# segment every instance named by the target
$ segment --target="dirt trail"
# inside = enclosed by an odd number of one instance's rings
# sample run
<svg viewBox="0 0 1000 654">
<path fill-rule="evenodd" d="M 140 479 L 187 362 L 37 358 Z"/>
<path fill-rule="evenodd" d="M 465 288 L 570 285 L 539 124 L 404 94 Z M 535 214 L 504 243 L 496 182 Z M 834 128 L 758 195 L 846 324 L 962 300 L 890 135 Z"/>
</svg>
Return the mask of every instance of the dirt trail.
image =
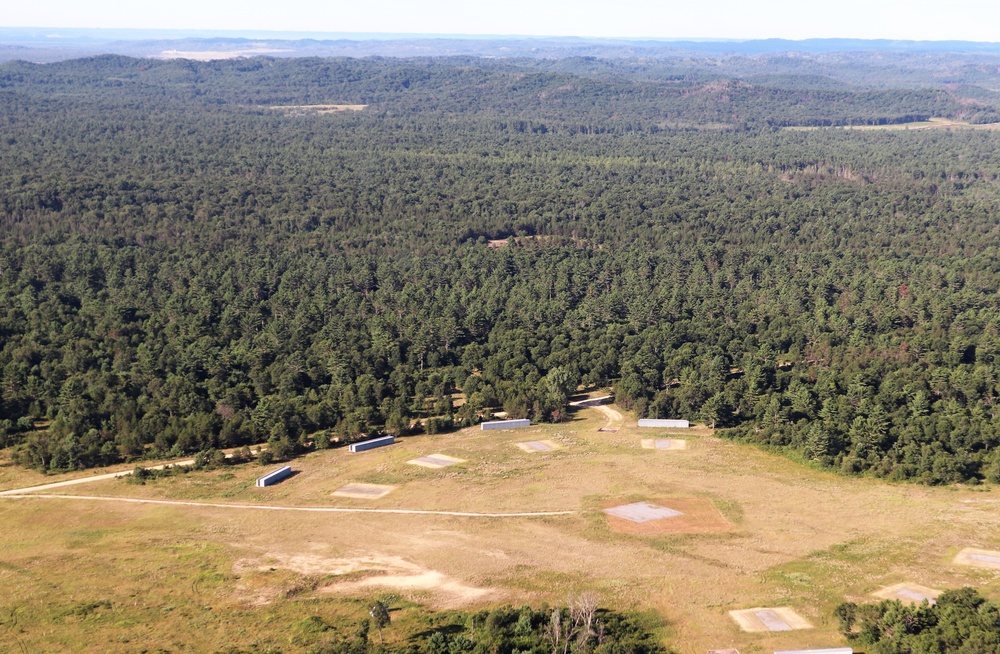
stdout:
<svg viewBox="0 0 1000 654">
<path fill-rule="evenodd" d="M 579 512 L 573 510 L 561 511 L 499 513 L 403 509 L 349 508 L 339 507 L 314 507 L 218 503 L 185 501 L 144 499 L 101 496 L 39 494 L 14 494 L 18 491 L 6 491 L 2 497 L 13 499 L 49 499 L 103 501 L 146 504 L 233 509 L 312 512 L 345 513 L 368 513 L 470 517 L 502 518 L 555 516 L 572 515 Z"/>
<path fill-rule="evenodd" d="M 622 423 L 624 418 L 621 413 L 604 403 L 612 398 L 611 394 L 599 397 L 586 399 L 570 403 L 570 406 L 585 408 L 593 408 L 605 415 L 609 422 L 609 426 Z"/>
<path fill-rule="evenodd" d="M 121 471 L 51 483 L 47 484 L 23 488 L 0 491 L 0 496 L 15 496 L 38 491 L 43 491 L 66 487 L 81 484 L 114 479 L 133 474 L 133 470 L 126 470 Z M 168 467 L 177 466 L 189 466 L 194 464 L 194 459 L 188 459 L 165 464 L 147 467 L 146 469 L 153 470 L 160 470 Z"/>
</svg>

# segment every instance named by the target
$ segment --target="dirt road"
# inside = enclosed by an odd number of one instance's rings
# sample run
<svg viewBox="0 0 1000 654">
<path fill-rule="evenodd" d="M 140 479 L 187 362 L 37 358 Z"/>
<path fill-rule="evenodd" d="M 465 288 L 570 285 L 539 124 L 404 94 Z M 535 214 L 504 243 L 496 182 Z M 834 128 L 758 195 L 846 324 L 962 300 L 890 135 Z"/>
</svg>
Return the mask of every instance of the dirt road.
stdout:
<svg viewBox="0 0 1000 654">
<path fill-rule="evenodd" d="M 113 479 L 133 474 L 133 470 L 125 470 L 121 471 L 97 475 L 30 487 L 0 491 L 0 496 L 22 495 L 22 494 L 49 490 L 82 484 Z M 194 459 L 188 459 L 170 463 L 147 467 L 146 469 L 153 470 L 158 470 L 174 466 L 189 466 L 194 464 Z"/>
<path fill-rule="evenodd" d="M 100 496 L 38 494 L 19 494 L 32 489 L 25 489 L 21 491 L 7 491 L 2 494 L 7 499 L 47 499 L 100 501 L 163 505 L 252 510 L 287 511 L 330 513 L 374 513 L 389 514 L 500 518 L 533 517 L 574 515 L 577 511 L 561 511 L 494 513 L 404 509 L 349 508 L 337 507 L 313 507 L 243 504 L 215 503 L 187 501 L 143 499 Z M 104 478 L 114 477 L 114 475 L 108 475 Z"/>
<path fill-rule="evenodd" d="M 618 425 L 625 419 L 621 413 L 604 403 L 612 399 L 611 395 L 603 396 L 569 403 L 570 406 L 584 408 L 593 408 L 605 415 L 609 422 L 609 427 L 613 424 Z"/>
</svg>

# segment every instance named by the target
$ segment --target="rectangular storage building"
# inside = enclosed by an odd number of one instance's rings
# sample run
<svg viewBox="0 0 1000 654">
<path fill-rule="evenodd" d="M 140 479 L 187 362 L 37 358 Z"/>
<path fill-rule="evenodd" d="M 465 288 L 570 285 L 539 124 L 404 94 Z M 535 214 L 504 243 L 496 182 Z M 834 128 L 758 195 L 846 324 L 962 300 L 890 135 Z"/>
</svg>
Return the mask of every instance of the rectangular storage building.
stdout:
<svg viewBox="0 0 1000 654">
<path fill-rule="evenodd" d="M 291 475 L 292 471 L 291 466 L 284 466 L 256 480 L 256 487 L 264 487 L 275 484 L 285 479 Z"/>
<path fill-rule="evenodd" d="M 510 420 L 485 422 L 481 423 L 481 430 L 490 430 L 507 429 L 529 427 L 531 423 L 529 419 L 516 419 Z"/>
<path fill-rule="evenodd" d="M 392 435 L 383 437 L 371 439 L 350 444 L 349 447 L 349 451 L 353 453 L 360 452 L 388 445 L 395 443 L 395 439 Z"/>
<path fill-rule="evenodd" d="M 662 419 L 641 419 L 637 421 L 639 427 L 666 428 L 690 428 L 690 423 L 686 420 Z"/>
</svg>

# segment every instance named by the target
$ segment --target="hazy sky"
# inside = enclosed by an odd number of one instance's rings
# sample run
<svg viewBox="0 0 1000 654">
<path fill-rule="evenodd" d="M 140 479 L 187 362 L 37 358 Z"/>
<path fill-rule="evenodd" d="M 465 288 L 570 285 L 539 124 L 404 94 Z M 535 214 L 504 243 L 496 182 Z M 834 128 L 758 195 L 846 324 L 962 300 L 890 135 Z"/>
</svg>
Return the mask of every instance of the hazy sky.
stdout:
<svg viewBox="0 0 1000 654">
<path fill-rule="evenodd" d="M 588 0 L 175 0 L 0 0 L 0 26 L 204 29 L 404 33 L 542 35 L 683 38 L 789 38 L 834 37 L 1000 41 L 1000 3 L 996 0 L 967 0 L 951 7 L 940 0 L 839 0 L 831 2 L 808 0 L 629 0 L 606 1 Z"/>
</svg>

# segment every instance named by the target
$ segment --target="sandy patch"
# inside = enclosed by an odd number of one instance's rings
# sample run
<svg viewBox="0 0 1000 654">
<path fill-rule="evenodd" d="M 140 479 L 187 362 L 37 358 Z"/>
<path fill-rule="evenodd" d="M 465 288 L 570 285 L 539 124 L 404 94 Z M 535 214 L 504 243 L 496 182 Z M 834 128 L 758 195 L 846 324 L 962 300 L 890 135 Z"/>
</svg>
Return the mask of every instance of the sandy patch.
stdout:
<svg viewBox="0 0 1000 654">
<path fill-rule="evenodd" d="M 331 493 L 333 496 L 360 499 L 377 499 L 383 497 L 396 488 L 396 486 L 361 483 L 350 483 Z"/>
<path fill-rule="evenodd" d="M 441 454 L 433 454 L 407 461 L 408 464 L 434 469 L 442 468 L 465 462 L 465 460 Z"/>
<path fill-rule="evenodd" d="M 665 509 L 678 515 L 664 513 L 657 518 L 653 509 L 645 512 L 646 519 L 639 521 L 620 516 L 622 505 L 608 505 L 602 509 L 605 513 L 609 527 L 614 531 L 622 533 L 639 534 L 684 533 L 712 533 L 728 531 L 732 526 L 718 510 L 710 500 L 703 498 L 679 497 L 635 503 L 626 506 L 646 505 Z"/>
<path fill-rule="evenodd" d="M 965 548 L 958 553 L 954 560 L 954 564 L 1000 570 L 1000 551 L 994 551 L 971 548 Z"/>
<path fill-rule="evenodd" d="M 764 632 L 787 631 L 803 629 L 811 629 L 813 626 L 789 607 L 781 607 L 777 608 L 755 608 L 728 612 L 730 616 L 744 632 Z"/>
<path fill-rule="evenodd" d="M 872 593 L 874 597 L 887 600 L 898 600 L 904 603 L 914 604 L 918 604 L 926 600 L 931 604 L 936 603 L 936 599 L 943 591 L 916 584 L 905 582 L 889 586 Z"/>
<path fill-rule="evenodd" d="M 536 452 L 543 452 L 561 449 L 562 446 L 550 440 L 543 440 L 541 441 L 533 441 L 517 443 L 516 446 L 522 450 L 529 453 Z"/>
<path fill-rule="evenodd" d="M 240 559 L 234 565 L 234 573 L 242 575 L 254 571 L 286 570 L 303 575 L 312 580 L 317 592 L 335 594 L 356 594 L 360 589 L 369 593 L 371 588 L 379 587 L 396 589 L 403 592 L 409 599 L 425 599 L 428 595 L 433 598 L 432 605 L 443 608 L 461 607 L 483 599 L 496 591 L 490 589 L 475 587 L 437 571 L 429 569 L 399 557 L 374 556 L 338 559 L 306 554 L 288 555 L 271 553 L 256 559 Z M 256 604 L 267 603 L 267 593 L 258 589 L 257 598 L 266 600 Z M 349 575 L 349 579 L 336 579 Z"/>
<path fill-rule="evenodd" d="M 642 448 L 646 449 L 663 450 L 687 450 L 687 441 L 683 439 L 642 439 L 641 444 Z"/>
</svg>

